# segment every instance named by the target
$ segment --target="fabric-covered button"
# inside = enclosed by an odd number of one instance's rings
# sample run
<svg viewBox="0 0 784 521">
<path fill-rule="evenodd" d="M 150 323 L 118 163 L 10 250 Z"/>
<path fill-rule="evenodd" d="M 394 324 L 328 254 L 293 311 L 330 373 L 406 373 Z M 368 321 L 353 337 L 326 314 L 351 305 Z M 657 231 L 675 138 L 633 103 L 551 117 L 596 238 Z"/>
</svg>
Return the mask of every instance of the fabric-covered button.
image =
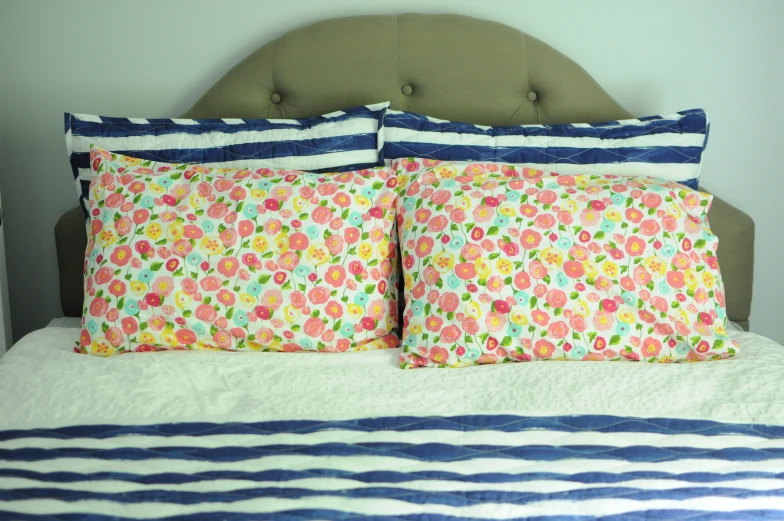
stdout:
<svg viewBox="0 0 784 521">
<path fill-rule="evenodd" d="M 536 101 L 538 97 L 537 93 L 533 91 L 530 91 L 527 95 L 527 99 L 532 102 Z"/>
<path fill-rule="evenodd" d="M 413 88 L 409 85 L 404 85 L 403 87 L 402 85 L 401 91 L 403 95 L 408 96 L 412 94 L 413 90 Z"/>
<path fill-rule="evenodd" d="M 275 104 L 278 104 L 281 100 L 281 96 L 276 92 L 274 93 L 272 93 L 270 97 L 270 101 Z"/>
</svg>

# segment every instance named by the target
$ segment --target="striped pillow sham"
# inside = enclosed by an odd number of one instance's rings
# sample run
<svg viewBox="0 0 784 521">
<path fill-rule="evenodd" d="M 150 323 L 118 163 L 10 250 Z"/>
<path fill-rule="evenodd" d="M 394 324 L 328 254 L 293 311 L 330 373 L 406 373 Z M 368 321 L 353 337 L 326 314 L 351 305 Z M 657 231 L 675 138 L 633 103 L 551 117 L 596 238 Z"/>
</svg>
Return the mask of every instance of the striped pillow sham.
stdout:
<svg viewBox="0 0 784 521">
<path fill-rule="evenodd" d="M 494 127 L 447 121 L 418 114 L 388 110 L 384 118 L 383 131 L 383 154 L 385 160 L 413 157 L 450 161 L 502 162 L 512 164 L 524 164 L 533 168 L 568 174 L 613 174 L 629 176 L 651 176 L 678 182 L 697 190 L 702 158 L 709 132 L 709 122 L 704 109 L 693 109 L 666 116 L 656 116 L 591 124 L 525 125 Z"/>
<path fill-rule="evenodd" d="M 210 167 L 237 167 L 305 170 L 313 172 L 350 171 L 380 165 L 382 161 L 379 129 L 389 102 L 384 102 L 335 112 L 316 117 L 297 119 L 152 119 L 110 117 L 65 113 L 65 130 L 67 150 L 81 206 L 86 210 L 89 186 L 92 176 L 89 157 L 90 146 L 95 145 L 120 154 L 140 158 L 147 161 L 203 164 Z"/>
</svg>

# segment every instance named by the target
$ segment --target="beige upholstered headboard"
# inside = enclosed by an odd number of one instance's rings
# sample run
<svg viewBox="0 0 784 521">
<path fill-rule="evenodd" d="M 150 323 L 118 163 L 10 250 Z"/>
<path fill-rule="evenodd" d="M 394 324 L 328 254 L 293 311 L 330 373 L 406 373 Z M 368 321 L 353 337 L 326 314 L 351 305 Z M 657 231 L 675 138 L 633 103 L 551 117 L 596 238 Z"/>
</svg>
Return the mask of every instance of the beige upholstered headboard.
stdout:
<svg viewBox="0 0 784 521">
<path fill-rule="evenodd" d="M 544 43 L 517 30 L 498 23 L 461 16 L 409 14 L 397 16 L 366 16 L 327 20 L 288 33 L 258 49 L 219 80 L 185 115 L 192 118 L 298 118 L 322 114 L 343 108 L 390 100 L 394 109 L 411 111 L 451 120 L 491 125 L 606 121 L 632 117 L 576 63 Z M 748 216 L 717 199 L 710 214 L 711 225 L 721 242 L 718 255 L 726 286 L 729 318 L 747 327 L 750 308 L 753 255 L 753 223 Z M 63 217 L 57 231 L 58 253 L 61 269 L 61 298 L 66 315 L 81 315 L 81 256 L 86 242 L 80 209 Z"/>
</svg>

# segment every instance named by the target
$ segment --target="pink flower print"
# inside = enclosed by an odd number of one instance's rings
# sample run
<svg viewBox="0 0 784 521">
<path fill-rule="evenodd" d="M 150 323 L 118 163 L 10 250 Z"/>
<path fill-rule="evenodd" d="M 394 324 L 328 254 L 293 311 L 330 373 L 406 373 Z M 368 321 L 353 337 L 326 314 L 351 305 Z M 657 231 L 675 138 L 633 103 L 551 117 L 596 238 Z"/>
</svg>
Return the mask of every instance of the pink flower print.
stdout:
<svg viewBox="0 0 784 521">
<path fill-rule="evenodd" d="M 468 317 L 463 319 L 462 323 L 462 327 L 465 332 L 470 335 L 475 335 L 479 330 L 479 326 L 475 319 L 471 318 L 472 317 Z"/>
<path fill-rule="evenodd" d="M 119 328 L 115 327 L 111 327 L 106 331 L 105 335 L 110 344 L 115 347 L 119 347 L 123 343 L 124 337 L 122 332 Z"/>
<path fill-rule="evenodd" d="M 266 290 L 260 300 L 261 304 L 266 307 L 275 311 L 280 307 L 283 302 L 283 298 L 281 292 L 278 290 Z M 327 291 L 327 297 L 329 295 Z"/>
<path fill-rule="evenodd" d="M 682 272 L 676 271 L 667 271 L 666 278 L 667 282 L 672 288 L 676 289 L 680 289 L 684 287 L 685 283 L 684 276 Z"/>
<path fill-rule="evenodd" d="M 174 272 L 177 268 L 179 264 L 179 259 L 175 258 L 170 258 L 165 264 L 167 271 Z"/>
<path fill-rule="evenodd" d="M 198 239 L 203 238 L 204 234 L 203 230 L 199 227 L 195 225 L 188 224 L 183 227 L 183 236 L 187 239 Z"/>
<path fill-rule="evenodd" d="M 299 265 L 300 259 L 298 255 L 293 251 L 288 251 L 288 252 L 281 254 L 278 259 L 278 264 L 280 268 L 288 271 L 292 271 Z"/>
<path fill-rule="evenodd" d="M 645 253 L 646 246 L 646 242 L 642 239 L 636 236 L 631 236 L 627 241 L 625 245 L 625 249 L 626 253 L 633 257 L 639 257 Z"/>
<path fill-rule="evenodd" d="M 550 289 L 546 295 L 546 302 L 553 308 L 563 308 L 567 302 L 567 298 L 566 294 L 562 291 L 557 289 Z"/>
<path fill-rule="evenodd" d="M 90 305 L 89 310 L 91 315 L 97 317 L 101 317 L 107 312 L 108 308 L 108 303 L 105 299 L 101 298 L 94 298 Z"/>
<path fill-rule="evenodd" d="M 515 287 L 519 290 L 524 290 L 530 288 L 531 282 L 529 274 L 523 271 L 518 271 L 515 275 L 513 281 Z"/>
<path fill-rule="evenodd" d="M 273 280 L 276 284 L 281 285 L 285 282 L 287 278 L 287 274 L 283 272 L 278 272 L 273 275 Z"/>
<path fill-rule="evenodd" d="M 582 316 L 574 314 L 569 318 L 571 328 L 578 332 L 583 332 L 587 328 L 587 324 Z"/>
<path fill-rule="evenodd" d="M 427 228 L 429 232 L 433 233 L 437 233 L 443 230 L 449 223 L 448 219 L 444 215 L 440 215 L 431 219 L 429 223 Z"/>
<path fill-rule="evenodd" d="M 710 313 L 702 312 L 698 314 L 698 319 L 700 323 L 707 325 L 712 325 L 714 321 L 713 317 Z"/>
<path fill-rule="evenodd" d="M 604 210 L 606 207 L 605 203 L 599 200 L 592 200 L 590 203 L 590 207 L 595 210 L 600 211 Z"/>
<path fill-rule="evenodd" d="M 326 304 L 325 309 L 326 314 L 333 319 L 340 319 L 343 315 L 343 307 L 338 301 L 332 300 Z"/>
<path fill-rule="evenodd" d="M 494 300 L 493 306 L 496 312 L 503 314 L 508 314 L 511 308 L 509 303 L 505 300 L 499 300 Z"/>
<path fill-rule="evenodd" d="M 138 323 L 135 317 L 125 317 L 121 322 L 123 332 L 127 335 L 132 335 L 138 331 Z"/>
<path fill-rule="evenodd" d="M 454 325 L 449 325 L 442 330 L 440 337 L 441 341 L 447 343 L 451 344 L 455 342 L 461 338 L 462 334 L 461 329 Z"/>
<path fill-rule="evenodd" d="M 534 322 L 535 323 L 541 326 L 545 326 L 549 323 L 550 317 L 548 313 L 542 310 L 535 309 L 531 313 L 531 317 Z"/>
<path fill-rule="evenodd" d="M 604 311 L 600 311 L 595 314 L 593 321 L 593 326 L 599 331 L 608 331 L 612 327 L 614 322 L 614 318 L 612 314 L 608 312 Z"/>
<path fill-rule="evenodd" d="M 655 315 L 652 313 L 648 311 L 644 310 L 640 310 L 638 313 L 640 320 L 646 323 L 653 323 L 655 320 Z"/>
<path fill-rule="evenodd" d="M 314 338 L 318 338 L 323 332 L 325 328 L 324 324 L 321 319 L 315 317 L 311 317 L 306 321 L 304 325 L 303 330 L 307 335 Z"/>
<path fill-rule="evenodd" d="M 599 336 L 595 339 L 594 344 L 594 346 L 593 346 L 595 350 L 600 351 L 604 349 L 607 345 L 606 339 L 603 337 Z"/>
<path fill-rule="evenodd" d="M 442 347 L 437 346 L 433 346 L 430 351 L 427 358 L 436 364 L 445 364 L 449 357 L 449 351 Z"/>
<path fill-rule="evenodd" d="M 443 320 L 439 317 L 433 316 L 428 316 L 425 322 L 426 329 L 432 332 L 439 332 L 443 324 Z"/>
<path fill-rule="evenodd" d="M 565 337 L 569 334 L 569 326 L 565 322 L 561 321 L 557 321 L 550 324 L 548 328 L 548 336 L 552 338 L 561 339 Z"/>
<path fill-rule="evenodd" d="M 488 313 L 485 321 L 485 325 L 490 332 L 498 332 L 502 330 L 506 324 L 506 319 L 504 314 L 497 312 Z"/>
<path fill-rule="evenodd" d="M 147 322 L 148 327 L 152 330 L 157 332 L 163 330 L 166 324 L 166 320 L 163 316 L 159 315 L 152 315 Z"/>
<path fill-rule="evenodd" d="M 329 299 L 330 293 L 326 288 L 321 286 L 316 287 L 311 289 L 308 294 L 308 298 L 312 304 L 317 305 L 323 304 Z"/>
<path fill-rule="evenodd" d="M 231 248 L 236 244 L 238 235 L 236 230 L 232 228 L 229 228 L 220 233 L 219 237 L 220 237 L 221 241 L 226 248 Z"/>
<path fill-rule="evenodd" d="M 558 198 L 557 194 L 551 190 L 544 190 L 539 192 L 536 196 L 536 198 L 540 203 L 544 204 L 548 204 L 552 205 Z"/>
<path fill-rule="evenodd" d="M 641 201 L 644 206 L 651 209 L 656 208 L 661 205 L 662 199 L 660 195 L 650 192 L 643 194 Z"/>
<path fill-rule="evenodd" d="M 534 348 L 534 355 L 538 358 L 542 359 L 551 358 L 555 350 L 555 345 L 542 338 L 535 343 Z"/>
<path fill-rule="evenodd" d="M 641 211 L 635 208 L 627 208 L 625 211 L 626 218 L 633 223 L 636 224 L 640 223 L 644 215 Z"/>
<path fill-rule="evenodd" d="M 158 276 L 153 282 L 150 290 L 152 293 L 166 297 L 168 297 L 174 288 L 174 279 L 170 276 Z"/>
<path fill-rule="evenodd" d="M 342 287 L 343 284 L 346 278 L 346 271 L 342 266 L 338 265 L 331 265 L 328 269 L 324 277 L 325 282 L 336 288 Z"/>
<path fill-rule="evenodd" d="M 434 240 L 430 237 L 420 237 L 417 241 L 415 251 L 416 255 L 421 258 L 425 257 L 431 254 L 434 244 Z"/>
<path fill-rule="evenodd" d="M 648 337 L 643 340 L 641 349 L 643 356 L 648 357 L 648 358 L 658 356 L 662 348 L 662 345 L 660 341 L 652 337 Z"/>
<path fill-rule="evenodd" d="M 114 250 L 110 256 L 110 261 L 115 265 L 119 267 L 124 267 L 131 260 L 132 256 L 132 251 L 130 247 L 126 246 L 120 246 Z"/>
<path fill-rule="evenodd" d="M 329 224 L 330 228 L 331 229 L 336 231 L 337 230 L 341 229 L 343 226 L 343 222 L 341 218 L 337 217 L 332 219 Z M 293 221 L 292 224 L 296 229 L 297 227 L 298 229 L 299 225 L 295 223 L 299 223 L 299 221 Z"/>
<path fill-rule="evenodd" d="M 470 280 L 476 277 L 476 272 L 474 264 L 470 262 L 465 263 L 460 263 L 455 266 L 455 273 L 457 277 L 463 280 Z"/>
<path fill-rule="evenodd" d="M 617 303 L 612 299 L 605 299 L 601 301 L 601 305 L 603 310 L 610 313 L 613 313 L 617 311 L 618 307 Z"/>
<path fill-rule="evenodd" d="M 556 220 L 553 215 L 548 213 L 544 213 L 537 216 L 534 221 L 534 225 L 539 228 L 546 230 L 552 228 L 556 224 Z"/>
<path fill-rule="evenodd" d="M 661 228 L 658 222 L 652 219 L 646 219 L 640 223 L 639 231 L 642 235 L 649 236 L 654 236 L 659 233 Z"/>
<path fill-rule="evenodd" d="M 487 280 L 487 291 L 499 293 L 504 289 L 505 285 L 502 278 L 497 275 L 491 275 Z"/>
<path fill-rule="evenodd" d="M 117 193 L 111 193 L 106 197 L 105 202 L 105 206 L 108 208 L 116 208 L 122 205 L 126 200 L 125 196 L 121 194 Z"/>
<path fill-rule="evenodd" d="M 222 349 L 227 349 L 231 347 L 233 341 L 230 332 L 221 329 L 213 335 L 213 340 L 218 347 Z"/>
<path fill-rule="evenodd" d="M 222 281 L 218 278 L 214 276 L 208 276 L 201 279 L 199 283 L 203 290 L 209 292 L 216 291 L 222 287 Z"/>
<path fill-rule="evenodd" d="M 360 234 L 358 229 L 354 227 L 349 227 L 344 230 L 344 238 L 348 244 L 354 244 L 359 240 Z"/>
<path fill-rule="evenodd" d="M 548 270 L 544 267 L 540 261 L 536 260 L 530 262 L 528 267 L 528 271 L 531 277 L 540 280 L 547 276 Z"/>
<path fill-rule="evenodd" d="M 109 285 L 108 289 L 109 293 L 117 297 L 123 296 L 126 292 L 126 283 L 118 279 L 114 279 Z"/>
<path fill-rule="evenodd" d="M 338 185 L 334 183 L 322 183 L 317 187 L 317 191 L 320 195 L 325 196 L 332 195 L 336 193 L 338 189 Z"/>
<path fill-rule="evenodd" d="M 113 272 L 110 268 L 106 267 L 101 267 L 96 273 L 94 277 L 96 284 L 102 285 L 107 283 L 111 280 L 113 276 Z"/>
<path fill-rule="evenodd" d="M 340 235 L 330 235 L 325 241 L 325 245 L 332 255 L 338 255 L 342 252 L 345 243 L 343 239 Z M 380 228 L 374 228 L 371 232 L 371 240 L 377 243 L 381 240 L 373 231 L 377 229 L 380 234 L 382 239 L 384 235 Z"/>
<path fill-rule="evenodd" d="M 423 273 L 423 278 L 424 282 L 428 285 L 435 285 L 440 278 L 440 273 L 433 268 L 432 266 L 428 266 Z"/>
<path fill-rule="evenodd" d="M 621 287 L 626 291 L 630 292 L 635 291 L 636 287 L 635 282 L 631 277 L 625 276 L 620 278 L 620 283 Z"/>
<path fill-rule="evenodd" d="M 434 193 L 430 196 L 430 200 L 433 204 L 440 205 L 445 205 L 449 201 L 451 197 L 451 193 L 445 190 L 439 190 Z"/>
<path fill-rule="evenodd" d="M 224 257 L 219 260 L 217 268 L 218 272 L 222 274 L 225 278 L 230 278 L 235 276 L 240 266 L 239 260 L 235 257 Z"/>
<path fill-rule="evenodd" d="M 493 209 L 485 205 L 479 205 L 474 208 L 472 214 L 474 218 L 477 223 L 485 223 L 490 221 L 494 217 L 495 213 Z"/>
<path fill-rule="evenodd" d="M 661 323 L 656 323 L 654 326 L 654 333 L 658 335 L 664 336 L 673 335 L 675 331 L 669 324 Z"/>
<path fill-rule="evenodd" d="M 159 307 L 161 304 L 161 299 L 160 295 L 153 293 L 149 293 L 145 296 L 144 303 L 147 305 L 153 307 Z M 140 309 L 144 310 L 146 309 L 143 305 L 139 305 Z"/>
<path fill-rule="evenodd" d="M 319 224 L 327 224 L 333 218 L 333 214 L 332 210 L 325 206 L 318 206 L 311 212 L 311 219 L 315 222 Z"/>
<path fill-rule="evenodd" d="M 416 210 L 414 217 L 417 222 L 423 224 L 429 221 L 430 217 L 432 213 L 429 209 L 423 208 L 419 208 L 421 209 Z"/>
<path fill-rule="evenodd" d="M 542 235 L 535 230 L 528 228 L 523 230 L 520 236 L 520 240 L 522 247 L 528 250 L 534 249 L 538 247 L 542 239 Z"/>
<path fill-rule="evenodd" d="M 691 261 L 689 256 L 679 252 L 674 255 L 671 262 L 675 265 L 678 269 L 683 270 L 689 269 L 691 265 Z"/>
<path fill-rule="evenodd" d="M 599 211 L 592 209 L 584 209 L 580 214 L 580 218 L 581 224 L 585 227 L 590 227 L 595 226 L 599 224 L 601 219 L 601 214 Z"/>
<path fill-rule="evenodd" d="M 223 203 L 218 203 L 216 202 L 210 206 L 207 210 L 207 215 L 212 218 L 217 219 L 223 218 L 228 212 L 228 206 Z"/>
<path fill-rule="evenodd" d="M 659 296 L 655 296 L 650 299 L 650 303 L 658 312 L 666 313 L 669 308 L 667 301 L 663 298 Z"/>
</svg>

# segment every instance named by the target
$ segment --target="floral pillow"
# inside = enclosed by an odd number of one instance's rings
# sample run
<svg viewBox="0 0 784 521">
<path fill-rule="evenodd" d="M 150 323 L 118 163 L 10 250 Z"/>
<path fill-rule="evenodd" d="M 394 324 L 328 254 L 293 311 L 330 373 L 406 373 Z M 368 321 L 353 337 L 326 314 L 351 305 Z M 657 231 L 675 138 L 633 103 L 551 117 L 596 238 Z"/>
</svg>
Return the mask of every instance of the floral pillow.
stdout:
<svg viewBox="0 0 784 521">
<path fill-rule="evenodd" d="M 90 165 L 97 176 L 90 189 L 89 239 L 85 264 L 85 302 L 79 351 L 102 356 L 126 352 L 171 349 L 209 349 L 267 351 L 346 351 L 397 347 L 398 339 L 392 332 L 397 323 L 395 239 L 390 235 L 394 222 L 397 179 L 388 167 L 325 175 L 283 170 L 212 169 L 197 165 L 155 163 L 92 148 Z"/>
<path fill-rule="evenodd" d="M 708 228 L 707 213 L 713 197 L 676 183 L 647 178 L 627 178 L 609 175 L 573 176 L 550 174 L 524 167 L 494 163 L 454 163 L 423 159 L 401 159 L 391 164 L 398 174 L 398 223 L 404 268 L 405 306 L 401 367 L 456 367 L 479 364 L 555 359 L 570 360 L 634 360 L 660 362 L 711 360 L 735 356 L 738 347 L 725 336 L 726 319 L 724 292 L 716 255 L 718 241 Z"/>
</svg>

